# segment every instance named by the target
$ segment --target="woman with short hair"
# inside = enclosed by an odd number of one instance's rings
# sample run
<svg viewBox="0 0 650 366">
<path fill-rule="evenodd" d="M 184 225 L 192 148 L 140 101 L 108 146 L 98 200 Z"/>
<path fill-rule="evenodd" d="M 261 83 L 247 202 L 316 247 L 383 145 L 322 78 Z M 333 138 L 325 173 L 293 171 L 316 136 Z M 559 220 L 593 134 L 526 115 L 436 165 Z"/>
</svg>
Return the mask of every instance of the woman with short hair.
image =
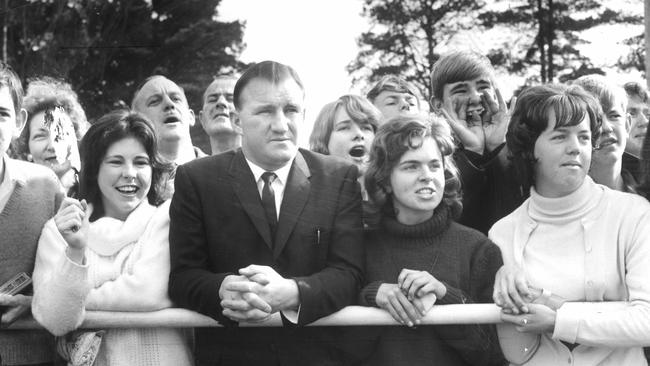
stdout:
<svg viewBox="0 0 650 366">
<path fill-rule="evenodd" d="M 646 365 L 642 346 L 650 344 L 650 291 L 647 286 L 650 270 L 650 204 L 636 195 L 620 192 L 594 182 L 588 174 L 592 158 L 592 150 L 599 138 L 601 121 L 601 109 L 598 102 L 578 86 L 544 85 L 527 88 L 518 98 L 507 135 L 507 143 L 522 191 L 530 192 L 530 197 L 512 213 L 496 223 L 489 232 L 489 237 L 501 248 L 504 264 L 495 281 L 494 300 L 503 309 L 502 320 L 512 325 L 521 336 L 508 336 L 502 344 L 508 350 L 520 349 L 519 357 L 509 360 L 515 364 L 538 365 L 580 364 L 589 365 Z"/>
</svg>

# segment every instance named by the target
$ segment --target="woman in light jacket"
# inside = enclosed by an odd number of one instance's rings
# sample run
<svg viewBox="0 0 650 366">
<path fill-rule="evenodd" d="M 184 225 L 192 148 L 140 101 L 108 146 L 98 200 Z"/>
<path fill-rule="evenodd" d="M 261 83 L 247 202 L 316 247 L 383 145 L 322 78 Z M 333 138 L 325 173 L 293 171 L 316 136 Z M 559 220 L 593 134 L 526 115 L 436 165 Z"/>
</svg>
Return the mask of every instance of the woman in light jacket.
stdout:
<svg viewBox="0 0 650 366">
<path fill-rule="evenodd" d="M 593 149 L 599 137 L 602 113 L 599 103 L 578 86 L 545 85 L 532 87 L 524 91 L 518 99 L 507 135 L 507 142 L 522 190 L 530 192 L 530 196 L 522 205 L 491 228 L 489 236 L 501 249 L 505 266 L 496 274 L 494 300 L 503 309 L 502 320 L 515 328 L 521 337 L 504 334 L 504 327 L 500 328 L 504 353 L 509 356 L 520 347 L 520 357 L 510 358 L 511 363 L 531 365 L 646 365 L 642 346 L 650 344 L 650 265 L 650 204 L 637 195 L 616 191 L 596 183 L 588 175 Z"/>
<path fill-rule="evenodd" d="M 170 167 L 158 156 L 154 131 L 150 122 L 140 114 L 123 111 L 117 111 L 100 118 L 88 131 L 81 143 L 82 161 L 79 197 L 81 201 L 70 198 L 65 199 L 55 217 L 46 223 L 39 242 L 34 273 L 34 290 L 33 315 L 44 327 L 57 336 L 68 335 L 59 341 L 59 352 L 74 365 L 82 356 L 96 358 L 93 365 L 190 365 L 191 356 L 181 329 L 169 328 L 133 329 L 113 329 L 97 332 L 74 332 L 82 323 L 86 310 L 123 311 L 154 311 L 172 306 L 167 294 L 169 267 L 168 229 L 169 225 L 168 202 L 162 203 L 159 198 L 164 185 L 163 178 Z M 75 354 L 80 348 L 84 355 Z"/>
</svg>

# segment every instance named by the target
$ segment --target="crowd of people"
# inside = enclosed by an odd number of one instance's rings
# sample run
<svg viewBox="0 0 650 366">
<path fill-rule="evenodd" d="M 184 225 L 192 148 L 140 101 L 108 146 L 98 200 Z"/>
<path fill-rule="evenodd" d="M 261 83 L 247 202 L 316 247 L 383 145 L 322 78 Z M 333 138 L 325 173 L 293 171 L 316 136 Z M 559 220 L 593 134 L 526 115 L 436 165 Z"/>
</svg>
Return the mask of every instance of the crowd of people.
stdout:
<svg viewBox="0 0 650 366">
<path fill-rule="evenodd" d="M 0 65 L 0 285 L 24 272 L 32 277 L 33 289 L 0 295 L 3 328 L 31 312 L 43 329 L 0 331 L 1 365 L 498 365 L 647 365 L 643 347 L 650 346 L 650 143 L 646 133 L 650 111 L 649 94 L 641 82 L 620 83 L 598 75 L 585 76 L 566 84 L 529 85 L 507 103 L 497 87 L 496 73 L 487 57 L 466 50 L 443 55 L 431 69 L 429 102 L 399 75 L 386 75 L 364 95 L 344 95 L 322 107 L 312 127 L 308 150 L 296 145 L 305 118 L 303 82 L 292 67 L 269 60 L 253 64 L 240 76 L 218 76 L 206 87 L 201 111 L 195 116 L 181 87 L 161 74 L 146 78 L 135 90 L 130 110 L 116 110 L 89 123 L 74 90 L 64 81 L 46 77 L 30 80 L 24 93 L 20 79 L 6 63 Z M 224 326 L 215 328 L 80 329 L 87 311 L 145 312 L 178 306 L 209 316 Z M 421 321 L 436 304 L 495 303 L 501 310 L 502 323 L 423 326 Z M 317 328 L 303 326 L 350 305 L 382 308 L 402 326 Z M 198 120 L 210 139 L 211 156 L 192 145 L 189 128 Z M 273 319 L 283 322 L 281 327 L 254 326 Z"/>
</svg>

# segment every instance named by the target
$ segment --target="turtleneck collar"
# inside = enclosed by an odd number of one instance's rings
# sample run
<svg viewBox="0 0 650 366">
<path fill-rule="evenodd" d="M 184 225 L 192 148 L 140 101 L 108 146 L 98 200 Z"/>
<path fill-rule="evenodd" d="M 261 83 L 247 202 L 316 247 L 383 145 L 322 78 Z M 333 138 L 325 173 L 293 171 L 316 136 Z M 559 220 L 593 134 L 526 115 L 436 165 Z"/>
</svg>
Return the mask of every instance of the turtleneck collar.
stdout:
<svg viewBox="0 0 650 366">
<path fill-rule="evenodd" d="M 603 187 L 595 183 L 591 177 L 586 176 L 582 185 L 575 191 L 568 195 L 557 198 L 549 198 L 539 195 L 534 188 L 531 188 L 530 202 L 528 208 L 529 216 L 536 221 L 557 224 L 572 221 L 582 217 L 598 204 L 603 195 Z"/>
<path fill-rule="evenodd" d="M 410 239 L 429 238 L 437 236 L 445 230 L 451 224 L 451 216 L 449 208 L 442 201 L 435 210 L 431 218 L 421 223 L 413 225 L 408 225 L 400 223 L 394 216 L 384 216 L 379 226 L 381 228 L 393 236 L 406 239 L 406 238 Z"/>
</svg>

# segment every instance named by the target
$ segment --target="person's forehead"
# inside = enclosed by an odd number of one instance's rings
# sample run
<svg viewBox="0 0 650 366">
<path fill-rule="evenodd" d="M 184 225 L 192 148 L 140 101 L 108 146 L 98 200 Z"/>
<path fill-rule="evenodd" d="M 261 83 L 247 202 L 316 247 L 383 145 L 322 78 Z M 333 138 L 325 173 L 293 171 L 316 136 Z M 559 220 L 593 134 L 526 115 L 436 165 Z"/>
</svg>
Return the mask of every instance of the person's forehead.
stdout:
<svg viewBox="0 0 650 366">
<path fill-rule="evenodd" d="M 8 87 L 6 86 L 0 86 L 0 108 L 7 109 L 14 111 L 14 107 L 13 100 L 11 93 Z"/>
<path fill-rule="evenodd" d="M 276 103 L 282 101 L 290 101 L 294 103 L 298 102 L 302 103 L 304 99 L 304 93 L 296 81 L 291 78 L 286 78 L 276 83 L 262 78 L 254 78 L 249 81 L 242 90 L 243 102 L 251 101 L 262 104 L 271 103 Z"/>
<path fill-rule="evenodd" d="M 474 85 L 481 83 L 481 84 L 486 83 L 491 85 L 492 84 L 492 80 L 490 76 L 488 75 L 481 75 L 477 77 L 472 79 L 471 79 L 455 81 L 456 82 L 450 82 L 446 84 L 445 83 L 445 87 L 450 88 L 461 84 Z"/>
<path fill-rule="evenodd" d="M 165 94 L 178 94 L 183 95 L 182 91 L 178 85 L 172 81 L 164 77 L 155 77 L 144 84 L 140 91 L 138 93 L 137 99 L 146 99 L 154 95 Z"/>
<path fill-rule="evenodd" d="M 648 109 L 648 104 L 643 102 L 642 101 L 638 96 L 630 95 L 628 95 L 628 109 L 633 108 L 637 108 L 642 109 L 640 108 Z"/>
<path fill-rule="evenodd" d="M 415 96 L 407 92 L 403 92 L 390 90 L 385 90 L 381 92 L 380 92 L 375 99 L 376 100 L 383 100 L 389 98 L 415 98 Z"/>
<path fill-rule="evenodd" d="M 217 94 L 231 94 L 233 93 L 236 81 L 235 79 L 228 79 L 222 78 L 220 79 L 216 79 L 211 83 L 207 89 L 206 95 Z"/>
</svg>

